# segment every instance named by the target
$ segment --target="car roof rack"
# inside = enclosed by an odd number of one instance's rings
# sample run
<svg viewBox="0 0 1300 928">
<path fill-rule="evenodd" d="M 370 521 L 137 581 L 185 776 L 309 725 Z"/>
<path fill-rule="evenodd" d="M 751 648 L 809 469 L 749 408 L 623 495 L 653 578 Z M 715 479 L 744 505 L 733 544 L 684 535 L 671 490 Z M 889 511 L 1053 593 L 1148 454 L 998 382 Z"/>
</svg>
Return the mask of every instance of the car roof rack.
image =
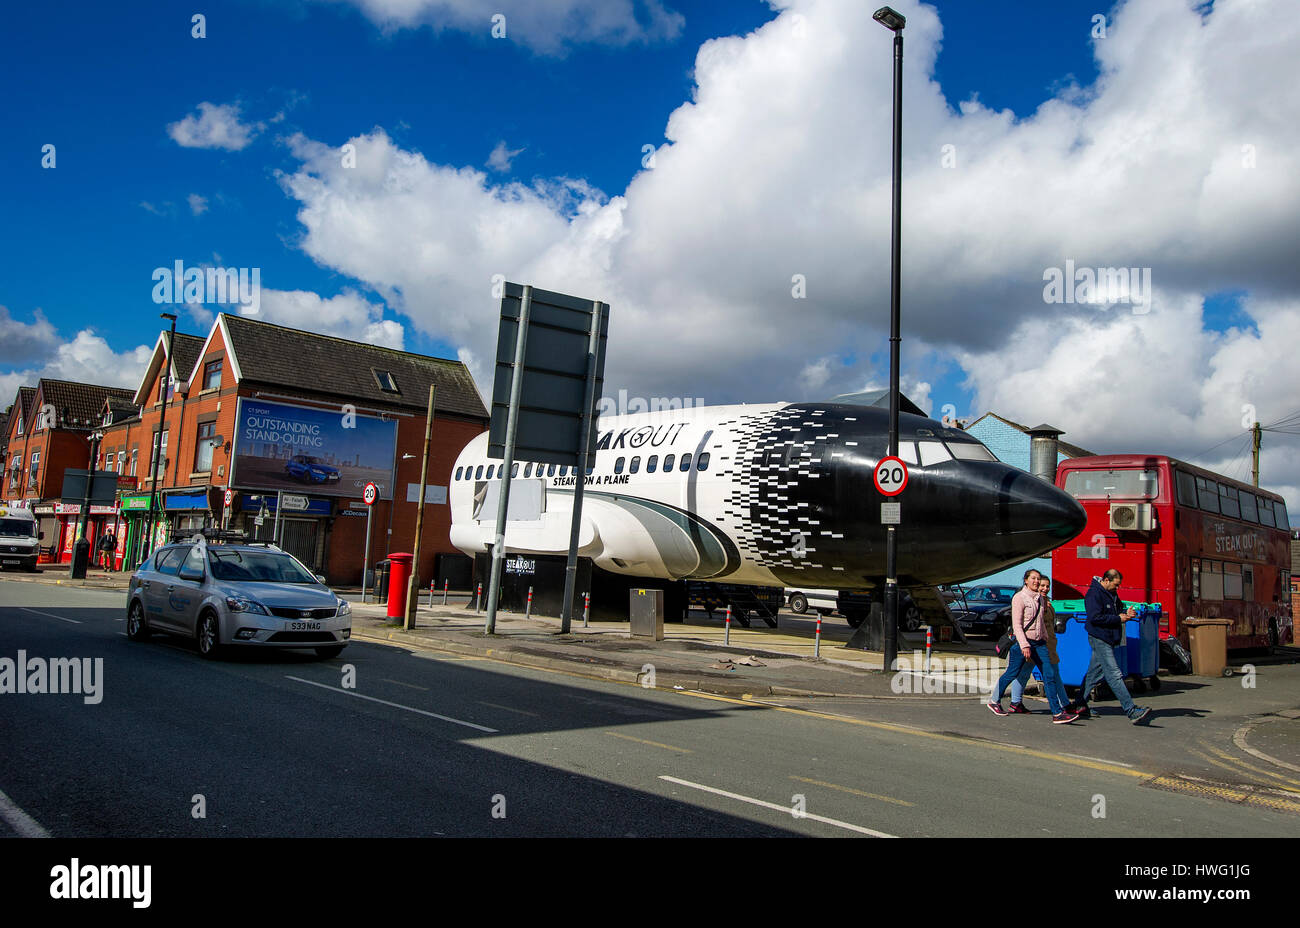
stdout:
<svg viewBox="0 0 1300 928">
<path fill-rule="evenodd" d="M 249 539 L 240 543 L 249 546 L 255 546 L 264 547 L 270 550 L 279 551 L 284 550 L 273 541 L 258 539 Z"/>
</svg>

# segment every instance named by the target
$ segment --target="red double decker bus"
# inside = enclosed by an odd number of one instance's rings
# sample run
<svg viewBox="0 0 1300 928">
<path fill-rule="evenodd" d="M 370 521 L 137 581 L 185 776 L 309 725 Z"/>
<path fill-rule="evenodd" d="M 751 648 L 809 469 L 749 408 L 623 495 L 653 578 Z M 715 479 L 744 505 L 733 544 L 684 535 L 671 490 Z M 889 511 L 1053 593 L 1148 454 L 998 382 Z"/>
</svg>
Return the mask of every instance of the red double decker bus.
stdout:
<svg viewBox="0 0 1300 928">
<path fill-rule="evenodd" d="M 1289 522 L 1282 497 L 1163 455 L 1125 454 L 1074 458 L 1060 463 L 1055 483 L 1074 496 L 1087 512 L 1088 520 L 1082 534 L 1053 552 L 1053 596 L 1058 599 L 1081 599 L 1094 578 L 1112 566 L 1124 575 L 1119 592 L 1121 600 L 1162 604 L 1161 637 L 1177 637 L 1187 647 L 1187 635 L 1179 626 L 1187 618 L 1229 618 L 1228 647 L 1236 650 L 1294 642 L 1290 596 Z"/>
</svg>

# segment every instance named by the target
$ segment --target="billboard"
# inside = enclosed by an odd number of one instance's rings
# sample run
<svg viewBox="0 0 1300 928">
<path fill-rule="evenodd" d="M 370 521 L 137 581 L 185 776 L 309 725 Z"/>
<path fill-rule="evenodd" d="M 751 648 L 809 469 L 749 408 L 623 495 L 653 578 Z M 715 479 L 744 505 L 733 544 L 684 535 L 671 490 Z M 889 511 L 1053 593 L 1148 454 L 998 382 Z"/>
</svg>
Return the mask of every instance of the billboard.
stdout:
<svg viewBox="0 0 1300 928">
<path fill-rule="evenodd" d="M 366 483 L 374 482 L 379 488 L 381 498 L 391 499 L 397 436 L 397 422 L 363 414 L 311 408 L 243 397 L 239 398 L 233 440 L 230 485 L 245 488 L 355 498 L 361 498 Z"/>
</svg>

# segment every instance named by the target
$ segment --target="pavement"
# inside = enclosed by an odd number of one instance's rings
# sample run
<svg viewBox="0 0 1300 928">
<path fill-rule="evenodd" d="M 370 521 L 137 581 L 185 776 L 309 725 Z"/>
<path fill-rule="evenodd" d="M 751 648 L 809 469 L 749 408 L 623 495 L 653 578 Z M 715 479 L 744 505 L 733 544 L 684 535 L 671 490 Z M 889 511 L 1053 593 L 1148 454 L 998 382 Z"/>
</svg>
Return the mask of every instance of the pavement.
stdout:
<svg viewBox="0 0 1300 928">
<path fill-rule="evenodd" d="M 422 594 L 415 627 L 408 631 L 388 617 L 386 605 L 360 602 L 360 590 L 335 590 L 353 603 L 353 640 L 385 643 L 409 649 L 507 662 L 515 665 L 655 689 L 683 691 L 872 719 L 876 723 L 940 731 L 988 741 L 1006 741 L 1009 721 L 970 707 L 996 680 L 1006 663 L 993 654 L 991 642 L 973 638 L 969 644 L 945 643 L 934 648 L 928 674 L 923 656 L 924 637 L 908 637 L 899 644 L 905 674 L 885 674 L 882 653 L 844 649 L 851 631 L 839 617 L 824 618 L 819 655 L 815 656 L 816 617 L 781 613 L 778 628 L 725 628 L 721 617 L 693 611 L 685 623 L 665 623 L 663 641 L 631 637 L 629 622 L 574 622 L 570 632 L 562 635 L 558 618 L 498 612 L 496 634 L 484 634 L 486 614 L 475 610 L 467 592 L 451 593 L 445 606 L 441 595 Z M 1234 656 L 1231 679 L 1161 674 L 1159 690 L 1133 694 L 1139 703 L 1153 707 L 1154 726 L 1163 728 L 1158 751 L 1154 739 L 1087 736 L 1096 749 L 1141 769 L 1228 783 L 1269 786 L 1300 798 L 1300 649 L 1281 649 L 1273 655 Z M 125 589 L 128 576 L 92 570 L 84 581 L 70 581 L 64 570 L 5 574 L 5 579 L 105 590 Z M 1090 725 L 1111 724 L 1106 716 L 1120 711 L 1113 701 L 1093 705 L 1103 717 Z M 1045 704 L 1032 689 L 1026 704 L 1044 713 Z M 1174 766 L 1167 760 L 1175 754 L 1182 759 Z"/>
</svg>

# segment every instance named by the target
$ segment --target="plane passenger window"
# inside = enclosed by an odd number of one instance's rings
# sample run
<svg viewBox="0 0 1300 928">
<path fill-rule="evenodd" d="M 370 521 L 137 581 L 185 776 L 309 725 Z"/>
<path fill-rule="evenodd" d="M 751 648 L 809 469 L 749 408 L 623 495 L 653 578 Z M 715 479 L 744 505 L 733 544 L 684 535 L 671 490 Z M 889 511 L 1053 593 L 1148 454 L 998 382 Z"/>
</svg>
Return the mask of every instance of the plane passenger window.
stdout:
<svg viewBox="0 0 1300 928">
<path fill-rule="evenodd" d="M 457 467 L 455 475 L 455 479 L 458 480 L 462 479 L 463 467 Z"/>
<path fill-rule="evenodd" d="M 586 467 L 586 476 L 591 476 L 595 470 L 594 465 Z"/>
<path fill-rule="evenodd" d="M 689 470 L 691 462 L 691 453 L 686 453 L 681 456 L 681 460 L 679 468 L 680 471 L 685 472 Z"/>
<path fill-rule="evenodd" d="M 533 463 L 529 462 L 525 464 L 524 472 L 523 477 L 527 478 L 531 477 Z"/>
<path fill-rule="evenodd" d="M 629 473 L 633 474 L 638 473 L 640 466 L 640 456 L 633 456 L 630 461 L 629 466 Z"/>
<path fill-rule="evenodd" d="M 652 455 L 647 459 L 646 469 L 647 473 L 653 473 L 656 471 L 658 462 L 658 455 Z"/>
<path fill-rule="evenodd" d="M 556 470 L 556 465 L 550 464 L 547 469 L 547 476 L 551 477 L 555 476 Z"/>
<path fill-rule="evenodd" d="M 478 465 L 476 469 L 475 476 L 475 480 L 481 480 L 483 476 L 483 471 L 484 469 L 483 465 Z"/>
<path fill-rule="evenodd" d="M 697 457 L 696 467 L 698 471 L 703 471 L 707 470 L 710 456 L 709 452 L 703 452 Z"/>
<path fill-rule="evenodd" d="M 923 441 L 919 443 L 921 466 L 928 466 L 953 459 L 943 444 L 936 441 Z"/>
<path fill-rule="evenodd" d="M 614 470 L 614 473 L 619 474 L 623 472 L 625 461 L 625 457 L 621 456 L 616 459 Z"/>
<path fill-rule="evenodd" d="M 665 455 L 663 467 L 664 472 L 668 472 L 672 471 L 675 458 L 674 454 Z"/>
<path fill-rule="evenodd" d="M 518 476 L 519 468 L 519 463 L 515 461 L 512 465 L 511 474 L 512 479 Z"/>
<path fill-rule="evenodd" d="M 899 443 L 899 457 L 907 463 L 913 465 L 919 465 L 919 460 L 917 456 L 915 443 L 908 441 L 903 441 Z"/>
<path fill-rule="evenodd" d="M 495 465 L 489 465 L 487 470 L 486 479 L 488 480 L 492 480 L 494 476 Z"/>
</svg>

